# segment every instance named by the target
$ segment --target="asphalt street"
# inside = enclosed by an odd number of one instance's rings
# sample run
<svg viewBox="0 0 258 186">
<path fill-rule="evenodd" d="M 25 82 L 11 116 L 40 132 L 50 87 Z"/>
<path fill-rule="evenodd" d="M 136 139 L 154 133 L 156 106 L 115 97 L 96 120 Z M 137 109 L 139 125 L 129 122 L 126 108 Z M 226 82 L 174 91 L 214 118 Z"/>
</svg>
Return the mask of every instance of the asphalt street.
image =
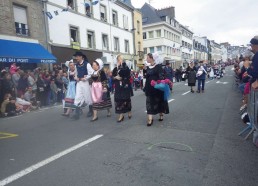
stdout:
<svg viewBox="0 0 258 186">
<path fill-rule="evenodd" d="M 15 186 L 251 186 L 258 185 L 257 169 L 258 165 L 258 150 L 252 143 L 251 138 L 245 141 L 242 137 L 237 135 L 245 126 L 241 121 L 238 113 L 241 102 L 241 96 L 234 86 L 233 73 L 230 66 L 226 72 L 226 76 L 219 80 L 206 80 L 206 88 L 205 93 L 198 94 L 189 92 L 190 88 L 184 82 L 174 83 L 173 94 L 169 100 L 170 114 L 165 116 L 163 122 L 159 122 L 156 116 L 152 127 L 146 127 L 145 96 L 141 90 L 136 91 L 132 99 L 133 109 L 133 116 L 130 120 L 126 117 L 123 123 L 117 123 L 115 113 L 108 119 L 105 111 L 99 112 L 99 120 L 93 123 L 84 114 L 79 121 L 72 121 L 61 116 L 62 110 L 61 106 L 52 107 L 29 113 L 17 117 L 0 119 L 0 186 L 6 185 Z"/>
</svg>

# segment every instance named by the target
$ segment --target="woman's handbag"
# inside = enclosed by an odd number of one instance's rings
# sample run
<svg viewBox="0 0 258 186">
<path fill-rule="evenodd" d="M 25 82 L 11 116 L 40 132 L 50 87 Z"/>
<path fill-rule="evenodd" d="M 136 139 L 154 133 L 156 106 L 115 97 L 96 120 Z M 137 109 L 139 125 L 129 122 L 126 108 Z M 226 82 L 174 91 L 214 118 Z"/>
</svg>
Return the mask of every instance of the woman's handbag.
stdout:
<svg viewBox="0 0 258 186">
<path fill-rule="evenodd" d="M 102 101 L 102 93 L 103 95 L 102 87 L 102 83 L 100 82 L 94 82 L 92 83 L 91 94 L 93 103 L 98 103 Z"/>
</svg>

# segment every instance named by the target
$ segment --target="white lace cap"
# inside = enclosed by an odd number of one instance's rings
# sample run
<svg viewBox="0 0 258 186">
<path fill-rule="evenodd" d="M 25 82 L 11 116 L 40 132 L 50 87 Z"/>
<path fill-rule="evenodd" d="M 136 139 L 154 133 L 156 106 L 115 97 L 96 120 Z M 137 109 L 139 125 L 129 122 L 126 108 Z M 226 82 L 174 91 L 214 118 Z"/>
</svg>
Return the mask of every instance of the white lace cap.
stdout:
<svg viewBox="0 0 258 186">
<path fill-rule="evenodd" d="M 161 55 L 161 51 L 158 51 L 152 54 L 154 60 L 156 64 L 162 64 L 164 61 L 164 59 Z"/>
<path fill-rule="evenodd" d="M 103 61 L 99 58 L 95 60 L 99 65 L 99 69 L 100 71 L 103 67 Z"/>
</svg>

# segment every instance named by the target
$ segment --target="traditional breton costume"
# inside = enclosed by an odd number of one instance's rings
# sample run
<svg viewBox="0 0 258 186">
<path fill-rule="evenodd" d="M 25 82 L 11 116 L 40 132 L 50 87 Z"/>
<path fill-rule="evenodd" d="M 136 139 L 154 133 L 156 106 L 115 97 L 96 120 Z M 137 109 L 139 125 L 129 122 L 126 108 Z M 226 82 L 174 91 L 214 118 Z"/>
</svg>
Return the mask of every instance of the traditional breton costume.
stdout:
<svg viewBox="0 0 258 186">
<path fill-rule="evenodd" d="M 152 67 L 152 65 L 147 66 L 146 75 L 145 91 L 146 99 L 146 106 L 147 114 L 151 115 L 155 115 L 161 113 L 168 114 L 169 112 L 168 101 L 164 99 L 164 92 L 161 90 L 154 88 L 155 87 L 151 85 L 151 81 L 153 80 L 155 81 L 164 79 L 164 72 L 162 68 L 162 64 L 160 63 L 164 62 L 160 59 L 159 60 L 159 55 L 156 53 L 154 53 L 153 56 L 155 63 Z"/>
<path fill-rule="evenodd" d="M 96 111 L 102 110 L 106 110 L 112 108 L 112 106 L 109 89 L 108 85 L 108 81 L 105 73 L 102 69 L 103 67 L 103 63 L 101 59 L 97 59 L 95 60 L 99 65 L 99 70 L 93 72 L 92 76 L 91 74 L 92 84 L 92 89 L 91 93 L 93 102 L 92 108 L 93 106 L 93 110 L 98 110 Z M 106 91 L 103 91 L 104 90 Z"/>
<path fill-rule="evenodd" d="M 112 73 L 113 79 L 115 86 L 115 92 L 114 96 L 115 104 L 115 113 L 120 114 L 126 113 L 131 111 L 132 106 L 131 103 L 132 89 L 130 85 L 130 70 L 124 61 L 121 66 L 115 67 Z M 119 80 L 113 78 L 117 76 L 119 76 L 123 79 Z"/>
<path fill-rule="evenodd" d="M 91 90 L 89 82 L 90 77 L 91 79 L 91 75 L 93 72 L 93 70 L 90 64 L 87 60 L 83 59 L 85 60 L 76 64 L 77 76 L 78 81 L 76 87 L 76 93 L 75 97 L 74 104 L 76 108 L 76 111 L 74 116 L 73 119 L 79 119 L 80 111 L 80 107 L 86 104 L 87 105 L 92 105 Z M 80 52 L 76 52 L 74 55 L 75 56 L 83 56 L 85 59 L 86 57 L 86 56 Z"/>
<path fill-rule="evenodd" d="M 71 59 L 71 61 L 67 61 L 65 64 L 68 68 L 68 77 L 69 83 L 68 83 L 66 95 L 64 101 L 64 107 L 65 109 L 70 108 L 74 108 L 74 101 L 76 93 L 76 82 L 75 78 L 77 77 L 77 72 L 76 67 L 74 71 L 71 71 L 71 69 L 69 69 L 69 64 L 74 62 Z"/>
</svg>

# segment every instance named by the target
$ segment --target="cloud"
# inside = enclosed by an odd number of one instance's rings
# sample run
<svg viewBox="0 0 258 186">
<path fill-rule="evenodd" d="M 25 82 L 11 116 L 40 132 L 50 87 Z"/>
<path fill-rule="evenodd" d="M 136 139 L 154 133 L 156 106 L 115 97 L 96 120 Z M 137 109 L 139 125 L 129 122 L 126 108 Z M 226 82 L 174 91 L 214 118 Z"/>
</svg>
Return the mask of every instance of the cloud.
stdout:
<svg viewBox="0 0 258 186">
<path fill-rule="evenodd" d="M 155 8 L 158 9 L 170 6 L 174 6 L 175 8 L 176 18 L 181 24 L 189 26 L 193 30 L 196 35 L 205 36 L 212 40 L 219 42 L 228 42 L 240 45 L 247 43 L 249 43 L 250 39 L 255 35 L 258 35 L 257 13 L 258 1 L 256 0 L 243 0 L 241 1 L 231 0 L 168 0 L 153 0 L 151 5 Z M 133 5 L 139 8 L 147 1 L 145 0 L 132 0 Z"/>
</svg>

